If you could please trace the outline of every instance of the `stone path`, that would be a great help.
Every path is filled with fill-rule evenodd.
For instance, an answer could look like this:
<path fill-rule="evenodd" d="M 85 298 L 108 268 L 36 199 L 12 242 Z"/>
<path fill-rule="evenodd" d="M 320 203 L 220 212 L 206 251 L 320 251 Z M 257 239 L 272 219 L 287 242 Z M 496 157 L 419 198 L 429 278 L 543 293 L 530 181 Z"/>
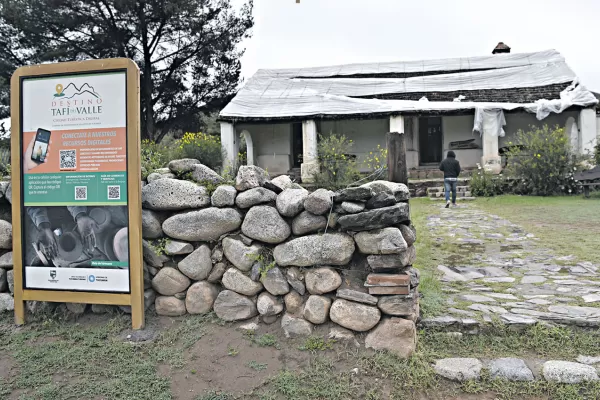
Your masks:
<path fill-rule="evenodd" d="M 507 220 L 480 210 L 473 204 L 462 204 L 457 208 L 447 209 L 440 207 L 438 212 L 428 217 L 427 227 L 437 242 L 454 254 L 438 267 L 444 291 L 448 296 L 448 310 L 446 315 L 422 320 L 421 325 L 453 328 L 460 327 L 468 330 L 495 319 L 509 325 L 530 325 L 539 321 L 582 326 L 600 326 L 600 265 L 575 261 L 574 257 L 557 257 L 540 242 L 533 234 L 525 232 L 521 227 Z"/>

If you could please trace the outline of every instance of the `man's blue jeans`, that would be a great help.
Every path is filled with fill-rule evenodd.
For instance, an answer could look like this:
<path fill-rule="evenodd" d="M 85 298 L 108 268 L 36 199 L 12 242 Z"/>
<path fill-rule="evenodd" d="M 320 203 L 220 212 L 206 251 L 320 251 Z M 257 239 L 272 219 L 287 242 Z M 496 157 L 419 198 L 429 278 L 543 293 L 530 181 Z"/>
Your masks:
<path fill-rule="evenodd" d="M 447 203 L 450 199 L 450 191 L 452 194 L 452 203 L 454 204 L 456 203 L 457 189 L 457 181 L 454 177 L 454 179 L 450 178 L 445 178 L 444 180 L 445 192 L 445 199 Z"/>

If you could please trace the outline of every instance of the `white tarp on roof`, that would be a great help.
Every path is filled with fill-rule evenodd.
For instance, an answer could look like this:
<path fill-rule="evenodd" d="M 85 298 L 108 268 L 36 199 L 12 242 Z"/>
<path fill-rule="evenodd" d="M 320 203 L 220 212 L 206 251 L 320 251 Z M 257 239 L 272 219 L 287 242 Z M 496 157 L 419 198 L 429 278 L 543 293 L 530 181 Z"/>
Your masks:
<path fill-rule="evenodd" d="M 596 98 L 581 85 L 564 91 L 560 99 L 541 99 L 532 104 L 514 103 L 494 103 L 470 102 L 467 93 L 465 100 L 458 102 L 423 102 L 403 100 L 358 99 L 354 97 L 399 93 L 466 91 L 536 87 L 574 82 L 577 78 L 558 51 L 550 50 L 536 53 L 512 54 L 499 54 L 491 56 L 437 60 L 389 63 L 359 64 L 314 68 L 271 70 L 259 70 L 220 113 L 221 117 L 238 118 L 279 118 L 321 115 L 342 115 L 421 111 L 445 111 L 480 108 L 509 110 L 522 107 L 542 118 L 549 112 L 561 112 L 572 105 L 589 106 L 597 103 Z M 326 78 L 333 76 L 364 74 L 432 72 L 433 71 L 461 71 L 452 73 L 402 78 Z"/>

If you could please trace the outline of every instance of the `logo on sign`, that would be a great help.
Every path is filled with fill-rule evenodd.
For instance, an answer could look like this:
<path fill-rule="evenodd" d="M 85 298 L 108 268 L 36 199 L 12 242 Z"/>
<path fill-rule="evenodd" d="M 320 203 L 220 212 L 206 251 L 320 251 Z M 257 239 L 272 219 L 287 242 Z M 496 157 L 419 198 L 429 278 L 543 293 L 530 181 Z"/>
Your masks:
<path fill-rule="evenodd" d="M 88 278 L 88 281 L 92 283 L 96 281 L 96 279 L 94 275 L 90 275 Z"/>
<path fill-rule="evenodd" d="M 50 270 L 50 277 L 53 279 L 57 278 L 56 277 L 56 270 Z"/>

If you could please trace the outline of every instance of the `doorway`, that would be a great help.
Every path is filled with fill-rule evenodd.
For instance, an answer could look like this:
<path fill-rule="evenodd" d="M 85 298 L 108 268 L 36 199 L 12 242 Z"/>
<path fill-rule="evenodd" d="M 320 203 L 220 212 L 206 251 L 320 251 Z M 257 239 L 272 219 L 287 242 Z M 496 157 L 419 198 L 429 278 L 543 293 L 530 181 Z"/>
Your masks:
<path fill-rule="evenodd" d="M 300 168 L 303 160 L 303 142 L 302 127 L 302 123 L 292 123 L 292 168 Z"/>
<path fill-rule="evenodd" d="M 443 151 L 442 118 L 440 117 L 423 117 L 419 119 L 419 150 L 420 164 L 423 165 L 440 163 L 442 161 Z"/>

